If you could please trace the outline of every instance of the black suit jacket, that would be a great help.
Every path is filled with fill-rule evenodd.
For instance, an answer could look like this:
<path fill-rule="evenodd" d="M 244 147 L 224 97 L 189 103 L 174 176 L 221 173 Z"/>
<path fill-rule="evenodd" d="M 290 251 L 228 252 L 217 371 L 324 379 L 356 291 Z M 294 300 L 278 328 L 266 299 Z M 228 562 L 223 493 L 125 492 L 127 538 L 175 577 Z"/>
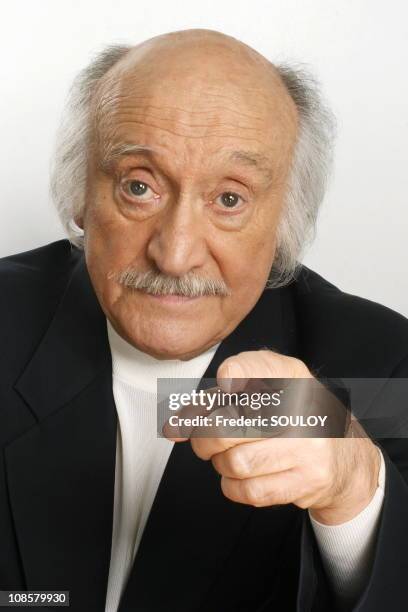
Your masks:
<path fill-rule="evenodd" d="M 111 546 L 117 417 L 112 392 L 111 361 L 105 318 L 94 293 L 82 253 L 65 240 L 0 260 L 0 590 L 70 590 L 71 611 L 104 612 Z M 291 505 L 257 509 L 229 501 L 221 494 L 219 479 L 210 462 L 199 461 L 187 442 L 174 446 L 155 499 L 120 607 L 120 612 L 246 612 L 331 610 L 333 602 L 306 512 Z M 215 376 L 218 365 L 228 356 L 246 350 L 268 348 L 300 357 L 313 371 L 328 377 L 405 377 L 408 373 L 408 320 L 386 308 L 342 292 L 305 267 L 297 280 L 284 289 L 265 291 L 252 311 L 219 347 L 205 375 Z M 380 440 L 386 457 L 387 485 L 373 569 L 367 589 L 354 609 L 360 612 L 408 610 L 408 590 L 404 584 L 408 574 L 408 446 L 406 440 Z"/>

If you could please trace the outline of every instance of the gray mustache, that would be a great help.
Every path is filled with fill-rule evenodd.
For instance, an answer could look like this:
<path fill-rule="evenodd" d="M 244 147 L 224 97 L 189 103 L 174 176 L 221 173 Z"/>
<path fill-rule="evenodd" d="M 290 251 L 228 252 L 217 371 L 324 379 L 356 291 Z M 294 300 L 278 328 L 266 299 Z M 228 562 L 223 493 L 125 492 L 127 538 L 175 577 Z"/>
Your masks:
<path fill-rule="evenodd" d="M 203 277 L 190 273 L 182 277 L 173 277 L 154 271 L 141 272 L 131 269 L 127 269 L 115 276 L 118 282 L 126 287 L 136 290 L 140 290 L 153 295 L 179 295 L 183 297 L 220 296 L 228 296 L 230 293 L 227 286 L 223 280 L 215 280 Z"/>

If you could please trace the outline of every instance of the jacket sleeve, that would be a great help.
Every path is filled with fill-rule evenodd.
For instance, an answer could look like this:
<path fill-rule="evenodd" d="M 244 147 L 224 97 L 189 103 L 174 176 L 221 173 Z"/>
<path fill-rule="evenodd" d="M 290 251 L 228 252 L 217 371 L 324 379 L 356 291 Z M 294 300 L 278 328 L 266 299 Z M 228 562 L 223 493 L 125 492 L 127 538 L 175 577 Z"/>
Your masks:
<path fill-rule="evenodd" d="M 408 608 L 408 547 L 408 437 L 375 439 L 383 453 L 387 473 L 384 499 L 371 571 L 366 587 L 350 612 L 406 612 Z M 336 609 L 336 600 L 324 571 L 317 543 L 308 516 L 305 514 L 302 531 L 300 568 L 297 612 L 319 612 Z M 396 378 L 408 378 L 408 359 L 404 359 L 391 375 Z M 406 413 L 408 416 L 408 393 L 406 399 Z"/>

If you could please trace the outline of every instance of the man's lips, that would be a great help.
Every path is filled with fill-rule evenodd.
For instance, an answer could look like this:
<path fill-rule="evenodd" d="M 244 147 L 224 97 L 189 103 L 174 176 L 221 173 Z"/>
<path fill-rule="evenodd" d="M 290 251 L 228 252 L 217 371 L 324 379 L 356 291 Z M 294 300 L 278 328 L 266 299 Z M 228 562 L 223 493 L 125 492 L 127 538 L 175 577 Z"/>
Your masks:
<path fill-rule="evenodd" d="M 159 295 L 149 294 L 145 293 L 149 297 L 154 299 L 162 303 L 171 304 L 182 304 L 192 302 L 197 300 L 204 296 L 190 297 L 186 297 L 184 296 L 171 294 L 167 295 Z"/>

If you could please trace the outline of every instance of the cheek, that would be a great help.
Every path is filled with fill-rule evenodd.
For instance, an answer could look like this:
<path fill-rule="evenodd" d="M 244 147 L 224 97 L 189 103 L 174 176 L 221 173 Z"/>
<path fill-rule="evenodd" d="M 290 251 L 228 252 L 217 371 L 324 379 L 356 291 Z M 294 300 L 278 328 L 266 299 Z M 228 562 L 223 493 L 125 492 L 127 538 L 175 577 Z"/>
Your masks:
<path fill-rule="evenodd" d="M 99 181 L 91 187 L 88 194 L 84 217 L 85 249 L 88 254 L 89 258 L 93 257 L 95 265 L 103 264 L 106 272 L 116 271 L 138 259 L 145 246 L 148 237 L 146 234 L 147 224 L 136 224 L 120 214 L 113 198 L 111 184 L 107 181 Z"/>
<path fill-rule="evenodd" d="M 122 288 L 108 275 L 122 271 L 130 265 L 144 267 L 144 255 L 149 237 L 146 231 L 147 227 L 143 226 L 137 227 L 132 223 L 116 214 L 113 203 L 110 203 L 99 193 L 92 202 L 88 202 L 84 218 L 84 228 L 85 232 L 84 247 L 86 262 L 93 285 L 103 308 L 107 311 L 121 296 Z"/>
<path fill-rule="evenodd" d="M 222 251 L 222 255 L 224 262 L 223 268 L 225 275 L 229 277 L 230 283 L 237 287 L 250 287 L 254 288 L 258 285 L 263 288 L 271 268 L 276 248 L 275 232 L 273 227 L 271 231 L 262 230 L 245 235 L 236 235 L 232 237 L 232 241 L 224 239 L 221 243 L 223 246 Z"/>
<path fill-rule="evenodd" d="M 231 296 L 228 300 L 228 307 L 227 320 L 240 320 L 251 310 L 258 300 L 265 288 L 273 261 L 275 249 L 273 237 L 269 236 L 262 238 L 258 236 L 258 240 L 247 243 L 243 240 L 239 240 L 228 251 L 224 250 L 223 255 L 222 274 L 231 291 Z"/>
<path fill-rule="evenodd" d="M 266 283 L 272 266 L 276 251 L 276 240 L 277 228 L 281 217 L 282 207 L 282 200 L 281 193 L 276 193 L 272 199 L 265 205 L 259 214 L 248 241 L 248 256 L 251 269 L 257 272 L 260 282 Z"/>

